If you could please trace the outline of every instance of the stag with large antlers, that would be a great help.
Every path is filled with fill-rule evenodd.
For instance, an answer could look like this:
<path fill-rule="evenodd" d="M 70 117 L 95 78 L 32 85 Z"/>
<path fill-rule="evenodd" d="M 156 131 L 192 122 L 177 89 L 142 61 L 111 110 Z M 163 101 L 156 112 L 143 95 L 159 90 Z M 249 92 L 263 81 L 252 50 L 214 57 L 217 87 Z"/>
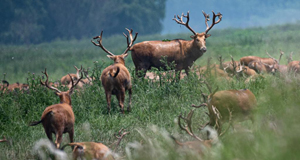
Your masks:
<path fill-rule="evenodd" d="M 128 53 L 127 53 L 133 44 L 137 37 L 138 33 L 136 33 L 134 39 L 132 35 L 133 30 L 132 29 L 130 30 L 126 28 L 129 33 L 129 36 L 124 33 L 123 33 L 127 40 L 127 47 L 125 51 L 120 55 L 115 55 L 107 50 L 102 44 L 102 35 L 103 31 L 102 31 L 100 36 L 97 36 L 92 39 L 98 39 L 98 44 L 92 40 L 91 41 L 94 45 L 99 47 L 103 50 L 108 54 L 107 56 L 115 62 L 111 65 L 104 69 L 101 75 L 101 80 L 103 87 L 104 87 L 106 96 L 108 113 L 110 112 L 111 104 L 111 95 L 116 95 L 117 98 L 119 102 L 119 106 L 121 110 L 122 113 L 124 113 L 124 107 L 125 93 L 127 89 L 129 93 L 129 105 L 127 109 L 129 112 L 131 109 L 130 107 L 131 103 L 132 87 L 131 80 L 131 76 L 128 70 L 125 65 L 125 58 L 127 57 Z"/>
<path fill-rule="evenodd" d="M 45 109 L 41 117 L 41 121 L 35 121 L 30 123 L 30 126 L 34 126 L 39 124 L 42 123 L 47 136 L 50 141 L 52 141 L 52 134 L 55 134 L 56 139 L 55 141 L 55 145 L 58 149 L 62 141 L 62 137 L 63 133 L 67 133 L 69 134 L 70 142 L 73 142 L 74 129 L 75 117 L 72 109 L 71 98 L 74 88 L 78 83 L 82 77 L 83 77 L 81 72 L 81 78 L 74 84 L 72 77 L 71 80 L 72 85 L 68 91 L 63 92 L 58 89 L 54 87 L 49 85 L 48 80 L 49 78 L 45 68 L 45 72 L 42 72 L 46 77 L 47 78 L 45 82 L 40 81 L 42 85 L 50 89 L 55 91 L 56 95 L 60 97 L 60 103 L 49 106 Z"/>
<path fill-rule="evenodd" d="M 198 106 L 192 105 L 194 107 L 198 108 L 203 106 L 207 106 L 209 111 L 209 117 L 210 121 L 205 124 L 216 128 L 219 134 L 220 135 L 224 134 L 229 128 L 232 124 L 233 120 L 242 121 L 249 119 L 253 122 L 253 115 L 252 113 L 256 106 L 257 101 L 255 96 L 251 91 L 247 89 L 235 90 L 229 90 L 217 91 L 217 89 L 213 92 L 211 91 L 211 87 L 208 87 L 211 93 L 206 100 L 206 98 L 204 98 L 205 103 L 204 103 Z M 227 128 L 224 132 L 220 132 L 222 131 L 222 124 L 225 122 L 229 122 L 229 124 Z M 207 82 L 205 82 L 208 86 Z"/>
<path fill-rule="evenodd" d="M 208 32 L 213 26 L 221 21 L 222 17 L 221 13 L 216 14 L 213 12 L 212 24 L 208 27 L 209 16 L 204 11 L 203 14 L 205 18 L 205 23 L 207 27 L 205 31 L 201 33 L 196 33 L 189 25 L 189 12 L 187 12 L 187 15 L 182 14 L 181 17 L 179 16 L 173 18 L 177 23 L 185 26 L 194 34 L 191 36 L 192 40 L 187 40 L 177 39 L 169 41 L 146 41 L 136 44 L 130 49 L 133 62 L 134 62 L 136 70 L 136 74 L 140 77 L 145 77 L 147 71 L 153 67 L 165 70 L 170 69 L 167 66 L 174 62 L 175 64 L 175 68 L 170 68 L 175 70 L 176 75 L 179 77 L 181 70 L 186 70 L 185 71 L 188 76 L 190 68 L 196 60 L 200 57 L 207 51 L 206 44 L 206 38 L 212 36 Z M 185 23 L 183 20 L 183 18 L 187 19 Z M 165 57 L 166 62 L 162 61 Z M 218 18 L 218 20 L 215 19 Z"/>

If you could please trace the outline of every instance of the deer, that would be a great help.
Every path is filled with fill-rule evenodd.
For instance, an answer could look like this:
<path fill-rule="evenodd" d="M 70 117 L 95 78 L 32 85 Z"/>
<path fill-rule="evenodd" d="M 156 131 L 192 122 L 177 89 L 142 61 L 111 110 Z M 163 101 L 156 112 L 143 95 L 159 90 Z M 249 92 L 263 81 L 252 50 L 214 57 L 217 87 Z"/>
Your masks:
<path fill-rule="evenodd" d="M 249 89 L 231 90 L 226 90 L 218 91 L 217 92 L 218 88 L 212 92 L 210 87 L 207 82 L 203 81 L 208 87 L 211 94 L 210 94 L 207 99 L 204 95 L 204 101 L 206 101 L 198 106 L 193 104 L 192 107 L 199 108 L 205 106 L 207 106 L 209 112 L 208 114 L 209 118 L 209 122 L 208 122 L 203 126 L 210 126 L 215 128 L 218 132 L 219 136 L 223 135 L 232 125 L 233 121 L 244 121 L 250 119 L 253 124 L 254 120 L 253 113 L 257 105 L 257 101 L 255 96 Z M 222 133 L 222 123 L 229 122 L 227 129 Z"/>
<path fill-rule="evenodd" d="M 128 55 L 127 51 L 128 52 L 130 48 L 133 44 L 137 37 L 138 33 L 136 33 L 134 39 L 132 36 L 133 29 L 130 30 L 126 28 L 130 35 L 123 33 L 127 40 L 127 47 L 124 52 L 120 55 L 115 55 L 106 49 L 102 44 L 102 38 L 103 30 L 100 35 L 101 36 L 98 36 L 94 37 L 91 41 L 94 45 L 99 47 L 109 55 L 106 56 L 114 61 L 114 63 L 103 70 L 101 75 L 100 78 L 106 95 L 107 107 L 108 113 L 110 113 L 111 103 L 111 95 L 116 95 L 117 98 L 119 102 L 119 106 L 121 110 L 121 111 L 124 115 L 124 108 L 125 92 L 128 91 L 129 95 L 129 104 L 127 108 L 127 111 L 131 112 L 131 99 L 132 91 L 131 76 L 128 70 L 125 65 L 125 59 Z M 97 39 L 98 45 L 97 43 L 93 41 L 93 39 Z"/>
<path fill-rule="evenodd" d="M 5 92 L 12 92 L 17 90 L 18 88 L 21 92 L 21 90 L 27 90 L 29 89 L 29 85 L 24 83 L 21 84 L 18 82 L 11 84 L 7 81 L 6 80 L 2 80 L 3 85 L 1 86 L 1 90 L 3 90 Z"/>
<path fill-rule="evenodd" d="M 56 95 L 60 97 L 60 103 L 49 106 L 43 111 L 41 118 L 39 121 L 34 121 L 29 124 L 31 126 L 35 126 L 41 123 L 42 123 L 45 132 L 49 140 L 52 142 L 52 134 L 55 134 L 56 139 L 55 142 L 55 148 L 59 148 L 62 141 L 62 137 L 64 133 L 68 133 L 69 135 L 70 142 L 73 142 L 74 130 L 75 117 L 73 112 L 71 100 L 71 95 L 73 94 L 74 88 L 78 83 L 82 77 L 83 77 L 81 72 L 81 78 L 74 84 L 74 82 L 71 75 L 69 75 L 71 80 L 72 86 L 69 90 L 63 92 L 56 88 L 48 84 L 48 79 L 49 79 L 47 71 L 46 70 L 41 72 L 46 75 L 46 80 L 44 83 L 41 79 L 40 81 L 41 85 L 42 85 L 50 89 L 50 90 L 54 90 Z"/>
<path fill-rule="evenodd" d="M 215 130 L 208 128 L 206 130 L 207 135 L 207 139 L 200 138 L 200 137 L 193 133 L 192 124 L 192 118 L 194 113 L 194 109 L 192 109 L 188 114 L 186 117 L 181 114 L 178 116 L 178 121 L 177 121 L 179 128 L 187 133 L 196 140 L 191 141 L 181 142 L 177 140 L 174 136 L 170 135 L 170 136 L 174 141 L 176 144 L 182 147 L 186 147 L 190 149 L 192 149 L 196 151 L 201 155 L 204 155 L 204 151 L 211 148 L 214 145 L 218 142 L 218 136 Z M 184 125 L 182 124 L 183 122 L 184 124 Z"/>
<path fill-rule="evenodd" d="M 71 83 L 71 79 L 76 80 L 78 79 L 76 78 L 81 76 L 79 75 L 82 70 L 82 65 L 80 69 L 78 69 L 74 64 L 74 68 L 76 69 L 76 74 L 70 73 L 72 74 L 66 74 L 68 75 L 63 76 L 60 81 L 62 85 L 69 85 Z M 72 76 L 70 77 L 69 75 L 70 75 Z"/>
<path fill-rule="evenodd" d="M 130 48 L 131 52 L 131 56 L 135 66 L 136 74 L 139 77 L 145 77 L 147 70 L 149 70 L 153 67 L 164 70 L 174 69 L 178 79 L 182 69 L 184 70 L 188 76 L 190 68 L 196 60 L 202 56 L 207 50 L 206 43 L 206 38 L 212 36 L 208 32 L 212 29 L 214 25 L 219 23 L 222 19 L 222 14 L 220 13 L 216 14 L 213 12 L 212 24 L 208 27 L 209 15 L 202 11 L 205 18 L 205 23 L 207 27 L 205 31 L 201 33 L 196 33 L 189 25 L 189 11 L 185 16 L 182 12 L 181 18 L 177 14 L 177 19 L 175 15 L 173 19 L 177 23 L 184 26 L 190 30 L 194 34 L 191 36 L 192 40 L 188 40 L 176 39 L 169 41 L 146 41 L 135 44 L 134 46 Z M 175 67 L 171 68 L 167 66 L 175 61 Z M 164 57 L 166 59 L 166 63 L 163 62 Z M 183 18 L 186 18 L 186 22 L 183 21 Z M 218 19 L 216 22 L 216 17 Z"/>
<path fill-rule="evenodd" d="M 116 150 L 112 151 L 111 150 L 111 149 L 102 143 L 98 142 L 74 142 L 64 145 L 61 149 L 61 150 L 65 150 L 63 149 L 68 146 L 74 147 L 73 152 L 73 159 L 76 160 L 79 158 L 81 159 L 85 158 L 86 159 L 108 160 L 114 160 L 113 152 Z M 115 136 L 118 140 L 115 150 L 116 149 L 119 145 L 123 137 L 130 132 L 123 132 L 122 134 L 123 129 L 120 129 L 118 133 L 118 137 L 116 134 Z"/>

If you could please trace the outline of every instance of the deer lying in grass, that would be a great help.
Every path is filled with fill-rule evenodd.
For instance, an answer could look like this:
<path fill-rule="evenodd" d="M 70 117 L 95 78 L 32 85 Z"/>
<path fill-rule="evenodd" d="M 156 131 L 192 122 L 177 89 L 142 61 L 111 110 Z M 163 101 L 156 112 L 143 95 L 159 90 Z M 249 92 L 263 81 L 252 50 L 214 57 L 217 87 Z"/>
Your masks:
<path fill-rule="evenodd" d="M 71 100 L 71 96 L 73 92 L 74 87 L 76 86 L 82 77 L 82 73 L 80 78 L 74 85 L 74 82 L 72 78 L 71 79 L 72 87 L 67 91 L 63 92 L 52 86 L 49 86 L 48 81 L 48 75 L 45 68 L 45 72 L 42 72 L 46 77 L 47 78 L 45 82 L 40 81 L 42 85 L 45 86 L 50 89 L 55 91 L 56 95 L 60 97 L 60 103 L 49 106 L 45 109 L 41 117 L 41 121 L 35 121 L 30 123 L 30 126 L 34 126 L 39 124 L 42 123 L 47 136 L 50 141 L 52 141 L 52 133 L 55 134 L 56 138 L 55 143 L 56 148 L 59 148 L 62 138 L 63 133 L 67 133 L 69 134 L 70 142 L 73 142 L 74 129 L 75 117 L 72 108 Z"/>
<path fill-rule="evenodd" d="M 247 89 L 235 90 L 227 90 L 219 91 L 215 90 L 214 92 L 211 92 L 211 88 L 209 86 L 210 94 L 207 99 L 205 97 L 204 100 L 205 102 L 198 106 L 192 105 L 194 107 L 198 108 L 203 106 L 207 106 L 208 108 L 209 114 L 208 114 L 210 121 L 204 126 L 208 125 L 212 127 L 215 127 L 219 134 L 219 135 L 223 135 L 229 128 L 232 124 L 232 120 L 243 121 L 249 119 L 253 122 L 253 115 L 252 113 L 256 107 L 257 102 L 255 96 L 251 91 Z M 221 134 L 222 128 L 222 124 L 226 122 L 229 122 L 228 128 L 223 132 Z M 207 85 L 207 82 L 203 82 L 206 83 Z"/>
<path fill-rule="evenodd" d="M 76 74 L 72 74 L 74 73 L 66 75 L 61 78 L 61 80 L 60 80 L 62 85 L 69 85 L 71 83 L 71 79 L 75 80 L 76 82 L 78 79 L 79 76 L 80 78 L 80 73 L 82 70 L 82 65 L 80 69 L 78 69 L 75 65 L 74 67 L 76 70 Z"/>
<path fill-rule="evenodd" d="M 108 160 L 114 160 L 113 153 L 107 146 L 101 143 L 93 142 L 73 142 L 75 143 L 70 143 L 63 146 L 61 149 L 64 150 L 65 147 L 70 146 L 74 147 L 73 152 L 73 159 L 76 160 L 80 157 L 80 159 L 84 159 L 83 158 L 87 159 Z M 119 138 L 117 135 L 118 141 L 116 147 L 117 148 L 121 141 L 124 136 L 130 132 L 123 132 L 121 135 L 121 133 L 123 129 L 121 129 L 118 134 L 119 134 Z"/>
<path fill-rule="evenodd" d="M 195 139 L 195 141 L 180 142 L 173 136 L 170 137 L 180 146 L 185 147 L 192 149 L 196 151 L 201 155 L 203 155 L 205 150 L 206 150 L 212 147 L 212 145 L 216 144 L 218 141 L 218 137 L 216 131 L 208 130 L 207 131 L 208 139 L 206 140 L 203 139 L 194 134 L 192 128 L 192 118 L 194 113 L 194 109 L 192 109 L 187 116 L 188 117 L 183 117 L 181 113 L 178 117 L 178 124 L 181 130 L 185 131 L 187 133 Z M 182 119 L 185 124 L 183 127 L 182 123 Z"/>
<path fill-rule="evenodd" d="M 11 84 L 9 84 L 9 82 L 5 80 L 2 81 L 3 85 L 1 85 L 1 90 L 4 92 L 12 92 L 18 90 L 23 91 L 21 90 L 25 90 L 25 91 L 29 89 L 29 85 L 27 84 L 21 84 L 18 82 Z"/>
<path fill-rule="evenodd" d="M 4 138 L 0 140 L 0 142 L 7 142 L 8 141 L 5 136 L 2 137 Z"/>
<path fill-rule="evenodd" d="M 120 55 L 115 55 L 107 50 L 102 44 L 102 35 L 103 31 L 102 31 L 100 36 L 97 36 L 92 39 L 97 39 L 98 43 L 97 45 L 93 40 L 90 41 L 96 46 L 98 46 L 108 54 L 107 56 L 115 62 L 111 65 L 104 69 L 101 75 L 101 80 L 103 87 L 104 87 L 106 96 L 108 113 L 110 112 L 111 104 L 111 95 L 116 95 L 117 99 L 118 99 L 120 108 L 121 108 L 121 112 L 124 113 L 124 107 L 125 93 L 127 89 L 129 93 L 129 105 L 127 109 L 129 111 L 132 109 L 130 108 L 131 102 L 131 97 L 132 91 L 131 76 L 128 70 L 125 65 L 125 60 L 124 60 L 127 56 L 130 48 L 133 44 L 137 37 L 138 32 L 137 34 L 136 32 L 135 36 L 133 40 L 132 34 L 133 30 L 131 29 L 132 30 L 127 29 L 128 33 L 129 31 L 129 36 L 124 33 L 123 32 L 124 35 L 127 39 L 127 47 L 125 51 Z M 130 37 L 130 42 L 129 40 Z"/>

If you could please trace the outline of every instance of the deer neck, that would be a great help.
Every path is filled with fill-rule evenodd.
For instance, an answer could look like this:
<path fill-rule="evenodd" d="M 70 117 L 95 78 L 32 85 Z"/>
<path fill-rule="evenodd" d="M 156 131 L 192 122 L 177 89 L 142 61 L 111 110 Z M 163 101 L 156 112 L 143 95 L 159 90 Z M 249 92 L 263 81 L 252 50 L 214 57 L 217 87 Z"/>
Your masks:
<path fill-rule="evenodd" d="M 60 103 L 65 103 L 70 105 L 71 107 L 71 98 L 69 94 L 63 94 L 59 96 L 60 98 Z"/>

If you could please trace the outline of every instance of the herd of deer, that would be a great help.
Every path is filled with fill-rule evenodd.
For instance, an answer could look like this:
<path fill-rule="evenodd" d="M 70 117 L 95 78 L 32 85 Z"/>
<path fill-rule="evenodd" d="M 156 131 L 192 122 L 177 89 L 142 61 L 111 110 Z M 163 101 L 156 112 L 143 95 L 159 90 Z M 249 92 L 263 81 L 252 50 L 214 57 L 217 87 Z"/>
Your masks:
<path fill-rule="evenodd" d="M 129 103 L 127 111 L 131 111 L 131 99 L 132 91 L 131 76 L 125 65 L 125 59 L 128 55 L 127 51 L 131 51 L 131 55 L 135 66 L 137 77 L 147 77 L 147 71 L 153 67 L 166 70 L 169 63 L 175 63 L 175 75 L 181 77 L 181 70 L 185 70 L 186 75 L 188 76 L 193 63 L 207 51 L 206 44 L 206 38 L 211 37 L 208 33 L 213 26 L 222 20 L 222 13 L 215 14 L 213 11 L 212 24 L 208 25 L 210 19 L 209 15 L 203 12 L 205 18 L 206 30 L 201 33 L 196 33 L 189 25 L 189 11 L 186 15 L 176 16 L 173 18 L 177 23 L 185 26 L 193 33 L 192 40 L 186 40 L 178 39 L 167 41 L 145 41 L 133 45 L 138 33 L 133 38 L 132 34 L 133 30 L 126 29 L 130 34 L 124 34 L 127 40 L 127 47 L 121 55 L 115 55 L 106 49 L 102 43 L 103 30 L 99 36 L 94 37 L 91 41 L 94 45 L 99 47 L 108 54 L 108 58 L 112 59 L 114 63 L 103 70 L 100 78 L 106 95 L 108 113 L 110 112 L 111 104 L 111 96 L 116 94 L 122 114 L 124 111 L 125 92 L 129 91 Z M 56 148 L 60 148 L 63 133 L 69 133 L 70 143 L 64 146 L 70 146 L 74 147 L 73 154 L 75 159 L 82 156 L 97 159 L 108 159 L 113 157 L 107 155 L 111 150 L 106 146 L 100 143 L 88 142 L 80 142 L 74 143 L 73 139 L 75 118 L 72 108 L 71 97 L 75 87 L 81 87 L 85 84 L 92 84 L 93 78 L 89 77 L 87 72 L 74 66 L 77 71 L 76 74 L 69 74 L 61 78 L 61 84 L 66 85 L 69 89 L 64 92 L 60 91 L 55 83 L 50 83 L 47 71 L 42 72 L 46 77 L 46 82 L 41 81 L 41 85 L 55 91 L 56 95 L 60 97 L 60 103 L 49 106 L 43 112 L 40 120 L 35 122 L 31 122 L 30 127 L 41 123 L 49 140 L 52 141 L 52 133 L 56 136 L 55 144 Z M 193 105 L 191 106 L 197 108 L 206 106 L 208 109 L 209 121 L 202 127 L 210 126 L 216 129 L 220 137 L 225 133 L 235 120 L 240 121 L 249 119 L 253 121 L 253 115 L 252 113 L 256 106 L 256 99 L 254 94 L 248 89 L 234 90 L 213 91 L 206 80 L 201 79 L 199 83 L 206 84 L 210 92 L 209 95 L 202 94 L 205 103 L 203 103 L 198 106 Z M 231 61 L 226 62 L 219 56 L 220 65 L 209 65 L 202 67 L 197 71 L 200 75 L 208 70 L 219 76 L 225 77 L 245 75 L 249 77 L 253 77 L 262 73 L 274 73 L 278 71 L 281 75 L 288 72 L 296 75 L 300 73 L 300 61 L 292 61 L 291 56 L 288 65 L 280 65 L 279 63 L 283 54 L 282 50 L 278 60 L 268 54 L 269 58 L 263 58 L 255 56 L 249 56 L 243 57 L 238 61 L 234 61 L 233 56 Z M 179 115 L 178 120 L 179 127 L 190 135 L 195 138 L 197 143 L 202 143 L 206 146 L 211 146 L 211 140 L 204 140 L 194 134 L 191 125 L 191 119 L 194 112 L 194 108 L 186 117 Z M 228 128 L 222 132 L 222 123 L 229 122 Z M 10 85 L 6 82 L 1 87 L 2 90 L 9 89 Z M 192 142 L 181 143 L 174 139 L 179 145 L 188 145 Z M 167 65 L 160 60 L 166 58 Z M 83 79 L 83 72 L 87 78 Z M 129 132 L 125 132 L 120 139 Z M 182 120 L 186 123 L 183 127 Z M 186 17 L 186 23 L 182 20 Z"/>

